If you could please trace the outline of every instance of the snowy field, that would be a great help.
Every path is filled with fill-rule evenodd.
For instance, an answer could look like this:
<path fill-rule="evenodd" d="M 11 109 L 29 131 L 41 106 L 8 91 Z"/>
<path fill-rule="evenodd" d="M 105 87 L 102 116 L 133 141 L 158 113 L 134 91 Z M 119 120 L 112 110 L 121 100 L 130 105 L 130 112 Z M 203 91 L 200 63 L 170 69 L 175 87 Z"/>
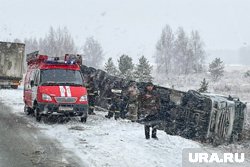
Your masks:
<path fill-rule="evenodd" d="M 238 65 L 226 65 L 225 64 L 224 75 L 219 81 L 215 82 L 211 80 L 211 77 L 209 73 L 192 74 L 186 75 L 181 75 L 177 76 L 175 75 L 166 77 L 166 75 L 157 74 L 157 77 L 155 77 L 155 83 L 157 83 L 160 85 L 171 88 L 172 86 L 175 89 L 183 91 L 194 90 L 198 90 L 200 87 L 201 81 L 202 81 L 204 77 L 208 83 L 208 92 L 219 94 L 226 95 L 226 96 L 231 95 L 235 97 L 239 97 L 241 101 L 246 102 L 247 102 L 249 120 L 250 118 L 250 77 L 246 77 L 244 76 L 247 71 L 250 70 L 250 66 Z M 248 125 L 250 129 L 250 123 L 248 120 Z"/>
<path fill-rule="evenodd" d="M 246 71 L 250 70 L 250 66 L 236 65 L 226 65 L 224 71 L 224 75 L 219 81 L 215 82 L 211 80 L 211 77 L 209 73 L 190 74 L 188 75 L 173 75 L 167 76 L 163 74 L 157 74 L 157 77 L 155 77 L 155 83 L 168 87 L 173 87 L 178 90 L 187 91 L 191 89 L 196 90 L 200 88 L 201 81 L 202 81 L 204 77 L 209 84 L 208 87 L 208 91 L 210 92 L 214 92 L 224 94 L 229 94 L 236 95 L 245 101 L 250 102 L 250 77 L 246 77 L 244 76 Z"/>
<path fill-rule="evenodd" d="M 105 113 L 101 112 L 97 112 L 97 115 L 93 116 L 89 116 L 87 123 L 83 124 L 76 120 L 72 120 L 67 123 L 59 124 L 51 124 L 37 123 L 34 117 L 26 116 L 23 111 L 24 106 L 22 101 L 23 91 L 21 87 L 17 90 L 4 89 L 0 90 L 0 101 L 13 108 L 14 113 L 29 120 L 30 124 L 39 127 L 44 134 L 49 136 L 53 139 L 57 139 L 65 148 L 74 152 L 83 160 L 83 166 L 97 166 L 95 167 L 104 166 L 116 166 L 125 167 L 129 166 L 137 167 L 146 166 L 151 167 L 182 166 L 182 152 L 183 148 L 203 148 L 202 144 L 176 136 L 171 136 L 161 131 L 158 131 L 159 140 L 145 140 L 144 135 L 144 129 L 142 125 L 136 123 L 132 123 L 126 120 L 108 120 L 104 118 Z"/>

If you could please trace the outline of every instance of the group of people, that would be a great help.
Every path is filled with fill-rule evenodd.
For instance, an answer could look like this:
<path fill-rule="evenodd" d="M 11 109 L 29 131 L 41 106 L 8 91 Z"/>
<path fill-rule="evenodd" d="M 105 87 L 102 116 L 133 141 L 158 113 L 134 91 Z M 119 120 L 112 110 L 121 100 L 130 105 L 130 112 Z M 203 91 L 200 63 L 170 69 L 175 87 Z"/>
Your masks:
<path fill-rule="evenodd" d="M 151 136 L 153 139 L 157 139 L 157 125 L 156 120 L 158 120 L 159 113 L 160 107 L 160 99 L 155 89 L 153 84 L 150 82 L 147 83 L 144 90 L 140 92 L 137 87 L 136 82 L 131 82 L 126 90 L 110 88 L 107 94 L 107 98 L 109 103 L 108 114 L 104 116 L 109 119 L 113 117 L 116 119 L 121 118 L 125 118 L 130 120 L 133 122 L 140 122 L 144 124 L 145 132 L 145 138 L 150 140 L 150 127 L 152 128 L 152 132 Z M 87 85 L 89 105 L 89 115 L 94 115 L 95 101 L 99 91 L 95 87 L 93 78 L 90 78 Z"/>

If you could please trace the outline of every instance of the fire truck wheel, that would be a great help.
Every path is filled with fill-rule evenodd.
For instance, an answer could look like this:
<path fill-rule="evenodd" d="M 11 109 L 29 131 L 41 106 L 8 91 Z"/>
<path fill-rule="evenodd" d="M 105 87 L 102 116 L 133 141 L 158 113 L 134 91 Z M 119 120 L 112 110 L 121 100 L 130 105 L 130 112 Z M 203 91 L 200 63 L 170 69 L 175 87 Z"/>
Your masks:
<path fill-rule="evenodd" d="M 11 88 L 14 89 L 18 89 L 18 85 L 11 85 Z"/>
<path fill-rule="evenodd" d="M 39 108 L 36 107 L 35 110 L 35 117 L 38 122 L 42 121 L 41 120 L 41 116 Z"/>
<path fill-rule="evenodd" d="M 87 117 L 81 117 L 81 120 L 79 120 L 83 123 L 85 123 L 87 121 Z"/>
<path fill-rule="evenodd" d="M 28 108 L 25 104 L 24 108 L 24 112 L 28 115 L 29 115 L 33 113 L 33 111 L 29 106 Z"/>

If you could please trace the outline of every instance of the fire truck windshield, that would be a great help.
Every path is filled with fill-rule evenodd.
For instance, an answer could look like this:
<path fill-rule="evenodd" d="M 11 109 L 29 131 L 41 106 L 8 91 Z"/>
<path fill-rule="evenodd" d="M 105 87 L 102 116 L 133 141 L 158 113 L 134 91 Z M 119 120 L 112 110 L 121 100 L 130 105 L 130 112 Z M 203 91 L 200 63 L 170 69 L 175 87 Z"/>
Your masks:
<path fill-rule="evenodd" d="M 61 85 L 78 86 L 82 86 L 83 84 L 83 79 L 81 74 L 80 71 L 75 70 L 59 69 L 49 69 L 45 70 L 41 70 L 40 80 L 40 84 L 43 85 Z"/>

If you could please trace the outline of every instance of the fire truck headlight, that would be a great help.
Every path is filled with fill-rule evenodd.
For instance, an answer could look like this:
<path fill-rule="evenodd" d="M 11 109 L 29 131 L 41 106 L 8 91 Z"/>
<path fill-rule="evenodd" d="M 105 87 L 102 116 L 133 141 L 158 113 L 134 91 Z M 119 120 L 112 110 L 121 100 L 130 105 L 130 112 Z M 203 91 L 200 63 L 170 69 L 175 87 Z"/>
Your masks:
<path fill-rule="evenodd" d="M 82 95 L 79 101 L 81 102 L 86 101 L 88 101 L 87 95 L 84 95 L 83 97 Z"/>
<path fill-rule="evenodd" d="M 48 95 L 46 94 L 42 94 L 42 99 L 46 101 L 52 101 L 52 98 Z"/>

